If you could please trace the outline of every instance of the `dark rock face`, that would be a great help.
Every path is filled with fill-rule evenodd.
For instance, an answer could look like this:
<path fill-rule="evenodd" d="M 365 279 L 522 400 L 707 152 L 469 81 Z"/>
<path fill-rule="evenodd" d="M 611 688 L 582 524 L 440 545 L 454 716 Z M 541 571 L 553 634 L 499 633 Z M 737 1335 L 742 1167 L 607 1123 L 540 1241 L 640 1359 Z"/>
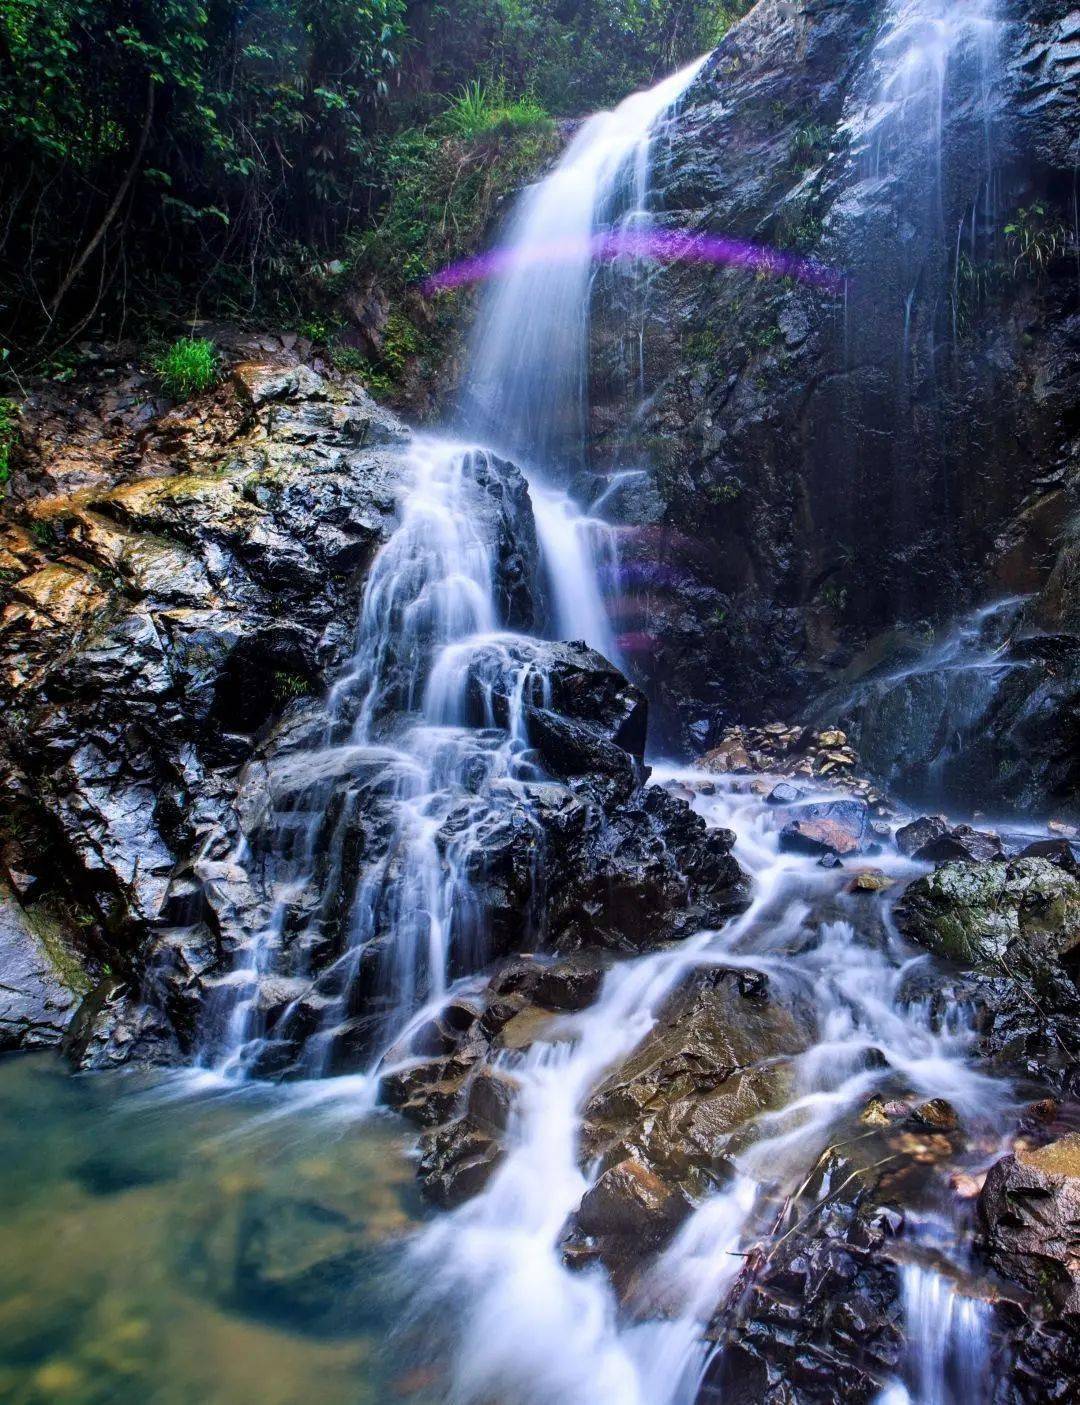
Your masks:
<path fill-rule="evenodd" d="M 996 1163 L 988 1175 L 979 1200 L 979 1212 L 988 1260 L 1004 1275 L 1034 1292 L 1056 1316 L 1064 1316 L 1080 1327 L 1080 1135 L 1073 1133 L 1038 1149 L 1021 1151 Z"/>
<path fill-rule="evenodd" d="M 1080 100 L 1070 62 L 1076 19 L 1062 5 L 1003 5 L 992 114 L 997 205 L 958 260 L 955 230 L 983 200 L 986 134 L 977 102 L 946 105 L 939 218 L 930 210 L 933 161 L 921 136 L 889 145 L 875 171 L 870 123 L 882 74 L 873 49 L 889 13 L 868 0 L 842 5 L 766 0 L 729 33 L 683 102 L 656 173 L 657 205 L 667 226 L 713 233 L 820 260 L 846 277 L 845 291 L 756 275 L 754 269 L 673 266 L 652 280 L 644 353 L 648 390 L 631 448 L 624 439 L 641 394 L 620 371 L 618 280 L 599 281 L 593 309 L 593 457 L 650 466 L 647 488 L 626 499 L 627 565 L 649 598 L 639 668 L 676 741 L 695 751 L 714 744 L 728 721 L 792 714 L 835 682 L 847 690 L 889 656 L 903 667 L 899 636 L 941 627 L 976 603 L 1042 588 L 1076 492 L 1075 410 L 1080 361 L 1072 262 L 1063 256 L 1041 279 L 1013 263 L 1003 230 L 1019 209 L 1041 201 L 1068 228 Z M 1034 806 L 1049 793 L 1064 798 L 1075 771 L 1075 644 L 1071 664 L 1050 670 L 1040 646 L 1011 674 L 984 748 L 980 774 L 1012 773 L 998 788 Z M 895 707 L 922 719 L 903 745 L 911 757 L 952 736 L 944 727 L 951 680 L 929 678 Z M 1075 548 L 1054 570 L 1057 597 L 1076 602 Z M 959 285 L 989 269 L 1001 270 L 996 292 L 969 296 Z M 1076 635 L 1057 606 L 1041 631 Z M 950 90 L 972 75 L 950 72 Z M 874 749 L 851 731 L 867 758 Z"/>
<path fill-rule="evenodd" d="M 99 951 L 119 975 L 166 1003 L 173 1021 L 190 1038 L 200 1002 L 199 980 L 223 960 L 221 916 L 182 872 L 184 859 L 202 847 L 230 846 L 239 767 L 251 754 L 258 732 L 298 696 L 315 689 L 347 648 L 358 599 L 357 580 L 391 524 L 406 431 L 358 388 L 348 392 L 302 365 L 250 364 L 239 367 L 218 419 L 187 427 L 187 453 L 197 470 L 91 485 L 74 495 L 31 504 L 39 536 L 13 525 L 3 538 L 19 573 L 2 624 L 7 750 L 27 812 L 53 834 L 55 861 L 91 917 Z"/>
<path fill-rule="evenodd" d="M 366 760 L 326 745 L 328 711 L 315 697 L 350 655 L 365 571 L 391 530 L 407 467 L 408 431 L 355 387 L 282 359 L 245 363 L 201 420 L 171 427 L 181 472 L 166 476 L 158 455 L 132 476 L 130 463 L 97 463 L 93 479 L 72 496 L 34 499 L 22 510 L 49 531 L 7 529 L 4 564 L 17 576 L 2 627 L 7 738 L 20 803 L 57 850 L 51 867 L 87 912 L 84 956 L 114 972 L 89 1001 L 67 1047 L 85 1063 L 170 1059 L 193 1045 L 237 999 L 239 958 L 259 932 L 281 925 L 251 1003 L 253 1026 L 265 1038 L 256 1072 L 264 1076 L 295 1075 L 303 1046 L 319 1034 L 327 1072 L 351 1071 L 371 1058 L 383 1011 L 397 996 L 392 944 L 381 927 L 394 920 L 396 784 L 377 748 Z M 508 633 L 467 652 L 462 726 L 477 728 L 477 760 L 434 838 L 440 855 L 467 868 L 468 910 L 457 913 L 450 975 L 463 975 L 521 950 L 606 948 L 632 953 L 722 922 L 747 902 L 748 883 L 730 854 L 732 835 L 708 830 L 683 799 L 643 786 L 647 706 L 641 692 L 585 645 L 549 643 Z M 536 539 L 526 481 L 514 466 L 478 449 L 466 463 L 471 522 L 492 563 L 495 606 L 505 626 L 525 630 L 542 624 Z M 513 724 L 526 736 L 532 780 L 488 789 L 483 754 Z M 386 869 L 373 938 L 352 954 L 350 916 L 366 874 Z M 389 662 L 376 713 L 390 736 L 405 698 L 406 659 Z M 427 1056 L 459 1057 L 457 1030 L 432 1032 Z M 528 974 L 535 1000 L 557 1004 L 558 975 Z M 279 920 L 273 884 L 303 876 Z M 599 978 L 582 967 L 570 982 L 582 1002 Z M 415 1100 L 415 1077 L 390 1095 L 403 1106 Z M 343 738 L 352 721 L 347 702 L 337 719 Z M 460 1066 L 435 1079 L 452 1085 Z"/>

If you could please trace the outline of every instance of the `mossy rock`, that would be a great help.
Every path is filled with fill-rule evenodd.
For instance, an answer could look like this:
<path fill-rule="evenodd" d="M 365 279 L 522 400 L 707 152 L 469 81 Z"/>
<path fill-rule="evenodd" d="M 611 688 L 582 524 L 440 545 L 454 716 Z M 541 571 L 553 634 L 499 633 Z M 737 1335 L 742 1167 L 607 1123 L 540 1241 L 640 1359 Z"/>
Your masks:
<path fill-rule="evenodd" d="M 1043 858 L 1019 858 L 1006 863 L 992 861 L 984 864 L 949 862 L 910 885 L 896 909 L 896 922 L 907 937 L 940 956 L 975 966 L 997 966 L 1012 955 L 1029 961 L 1057 961 L 1080 947 L 1080 884 L 1073 876 Z"/>

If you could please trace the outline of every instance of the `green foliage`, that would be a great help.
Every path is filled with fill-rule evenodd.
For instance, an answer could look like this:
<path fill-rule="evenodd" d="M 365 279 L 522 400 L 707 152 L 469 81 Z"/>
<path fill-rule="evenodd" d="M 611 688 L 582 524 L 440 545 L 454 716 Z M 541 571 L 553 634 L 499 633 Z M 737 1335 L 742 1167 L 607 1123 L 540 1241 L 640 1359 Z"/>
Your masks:
<path fill-rule="evenodd" d="M 842 613 L 846 607 L 848 599 L 848 591 L 847 587 L 834 581 L 830 581 L 822 587 L 820 594 L 823 601 L 828 607 L 838 613 Z"/>
<path fill-rule="evenodd" d="M 311 692 L 310 682 L 304 675 L 288 670 L 277 670 L 273 676 L 273 692 L 275 705 L 280 708 L 302 697 L 309 696 Z"/>
<path fill-rule="evenodd" d="M 586 0 L 552 5 L 549 0 L 153 0 L 0 0 L 0 225 L 5 239 L 0 272 L 0 338 L 22 358 L 72 342 L 83 329 L 114 331 L 128 315 L 271 312 L 290 325 L 325 310 L 334 280 L 326 266 L 391 268 L 404 283 L 419 278 L 447 248 L 469 248 L 502 196 L 532 173 L 554 144 L 552 113 L 577 116 L 609 104 L 710 47 L 751 0 Z"/>
<path fill-rule="evenodd" d="M 791 154 L 792 166 L 797 170 L 806 169 L 820 164 L 828 154 L 830 145 L 831 135 L 830 130 L 819 123 L 811 121 L 800 125 L 796 130 L 792 141 Z"/>
<path fill-rule="evenodd" d="M 359 349 L 349 345 L 337 345 L 332 348 L 331 359 L 336 369 L 345 372 L 365 375 L 370 373 L 370 367 L 367 359 Z"/>
<path fill-rule="evenodd" d="M 706 487 L 706 495 L 710 501 L 716 505 L 729 505 L 739 500 L 743 492 L 743 485 L 735 480 L 729 479 L 717 484 L 711 484 Z"/>
<path fill-rule="evenodd" d="M 970 334 L 984 309 L 1010 282 L 1009 269 L 996 261 L 973 261 L 966 252 L 961 252 L 957 258 L 951 295 L 953 322 L 956 333 L 963 337 Z"/>
<path fill-rule="evenodd" d="M 218 355 L 211 340 L 200 338 L 181 338 L 153 359 L 153 370 L 165 393 L 174 399 L 185 400 L 209 390 L 218 380 Z"/>
<path fill-rule="evenodd" d="M 471 140 L 505 129 L 548 129 L 551 125 L 551 118 L 544 108 L 530 96 L 508 101 L 503 84 L 490 87 L 476 79 L 461 88 L 451 100 L 439 123 L 442 130 L 454 136 Z"/>
<path fill-rule="evenodd" d="M 18 436 L 18 406 L 9 398 L 0 398 L 0 487 L 7 484 L 11 476 L 11 455 Z"/>
<path fill-rule="evenodd" d="M 1006 242 L 1013 257 L 1013 273 L 1023 273 L 1037 281 L 1041 279 L 1055 260 L 1067 251 L 1069 240 L 1069 233 L 1066 225 L 1040 202 L 1027 207 L 1020 208 L 1005 229 Z"/>

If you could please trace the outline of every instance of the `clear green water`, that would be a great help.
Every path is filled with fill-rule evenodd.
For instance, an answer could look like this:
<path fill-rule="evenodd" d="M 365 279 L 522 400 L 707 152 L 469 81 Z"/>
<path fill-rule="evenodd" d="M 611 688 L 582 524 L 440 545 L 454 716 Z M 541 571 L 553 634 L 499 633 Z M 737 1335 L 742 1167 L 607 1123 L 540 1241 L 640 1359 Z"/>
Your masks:
<path fill-rule="evenodd" d="M 72 1076 L 57 1060 L 37 1055 L 0 1060 L 0 1399 L 9 1405 L 333 1405 L 425 1399 L 427 1382 L 406 1364 L 411 1354 L 398 1328 L 397 1289 L 403 1244 L 420 1214 L 402 1126 L 338 1100 L 322 1109 L 295 1109 L 296 1092 L 277 1090 L 232 1094 L 128 1076 Z"/>

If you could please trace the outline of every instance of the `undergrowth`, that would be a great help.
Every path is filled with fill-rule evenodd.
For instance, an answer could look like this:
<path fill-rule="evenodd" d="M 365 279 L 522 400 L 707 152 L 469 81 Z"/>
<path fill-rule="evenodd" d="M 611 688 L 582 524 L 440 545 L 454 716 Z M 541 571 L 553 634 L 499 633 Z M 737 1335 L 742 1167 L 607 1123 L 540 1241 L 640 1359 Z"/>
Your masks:
<path fill-rule="evenodd" d="M 172 399 L 185 400 L 209 390 L 217 383 L 219 372 L 217 350 L 209 338 L 180 338 L 153 359 L 153 371 L 165 393 Z"/>

